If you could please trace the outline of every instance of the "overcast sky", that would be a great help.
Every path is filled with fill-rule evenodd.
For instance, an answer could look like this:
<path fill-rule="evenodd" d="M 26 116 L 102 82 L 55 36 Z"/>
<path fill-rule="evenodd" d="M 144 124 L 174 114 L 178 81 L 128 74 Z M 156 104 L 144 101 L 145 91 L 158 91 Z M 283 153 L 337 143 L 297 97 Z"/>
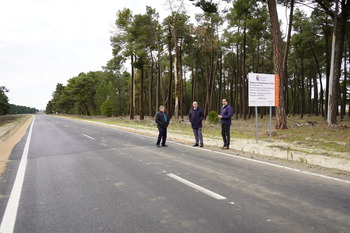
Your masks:
<path fill-rule="evenodd" d="M 44 110 L 47 103 L 50 99 L 57 83 L 62 83 L 66 85 L 68 79 L 77 76 L 80 72 L 99 71 L 112 56 L 112 50 L 109 41 L 118 9 L 130 8 L 134 14 L 144 13 L 146 5 L 156 8 L 162 18 L 168 15 L 169 11 L 165 5 L 166 0 L 150 0 L 144 1 L 138 0 L 17 0 L 0 0 L 0 86 L 5 86 L 11 91 L 7 93 L 11 104 L 22 105 Z M 187 8 L 190 15 L 200 11 L 189 2 Z"/>

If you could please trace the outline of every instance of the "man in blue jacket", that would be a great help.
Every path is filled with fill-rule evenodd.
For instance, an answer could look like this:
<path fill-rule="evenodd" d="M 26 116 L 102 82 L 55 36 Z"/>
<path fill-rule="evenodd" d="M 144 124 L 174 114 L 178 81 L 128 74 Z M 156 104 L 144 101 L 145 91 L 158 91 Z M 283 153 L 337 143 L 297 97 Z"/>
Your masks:
<path fill-rule="evenodd" d="M 229 104 L 228 106 L 228 102 L 226 98 L 222 99 L 222 101 L 223 106 L 222 107 L 221 114 L 217 116 L 221 119 L 221 124 L 222 128 L 221 129 L 221 133 L 223 138 L 224 146 L 221 148 L 225 150 L 229 149 L 230 143 L 230 132 L 231 120 L 233 113 L 232 107 Z"/>
<path fill-rule="evenodd" d="M 202 121 L 204 118 L 204 113 L 202 108 L 198 106 L 198 104 L 197 102 L 193 102 L 193 107 L 190 109 L 189 114 L 189 120 L 191 123 L 192 128 L 194 133 L 195 139 L 195 143 L 193 146 L 197 147 L 198 146 L 203 147 L 202 125 Z"/>

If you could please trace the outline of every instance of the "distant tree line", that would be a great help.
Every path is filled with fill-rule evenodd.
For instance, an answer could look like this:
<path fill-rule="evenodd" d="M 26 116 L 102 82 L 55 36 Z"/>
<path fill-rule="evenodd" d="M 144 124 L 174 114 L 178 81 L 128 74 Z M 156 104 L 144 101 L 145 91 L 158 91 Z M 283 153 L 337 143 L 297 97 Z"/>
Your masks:
<path fill-rule="evenodd" d="M 35 108 L 25 106 L 15 105 L 14 104 L 10 104 L 10 109 L 9 114 L 35 114 L 40 111 L 39 110 Z"/>
<path fill-rule="evenodd" d="M 0 115 L 15 114 L 34 114 L 38 112 L 39 110 L 30 107 L 22 106 L 11 104 L 10 105 L 9 100 L 6 94 L 6 93 L 10 91 L 5 87 L 4 86 L 0 86 Z"/>
<path fill-rule="evenodd" d="M 111 40 L 113 58 L 104 66 L 102 71 L 83 73 L 69 80 L 67 85 L 58 84 L 46 109 L 46 113 L 59 113 L 89 115 L 104 115 L 108 116 L 129 115 L 132 120 L 136 114 L 142 119 L 145 115 L 154 116 L 160 104 L 165 105 L 170 116 L 178 119 L 187 114 L 192 102 L 196 100 L 204 109 L 206 115 L 213 110 L 219 113 L 221 106 L 221 98 L 227 97 L 234 110 L 234 118 L 248 119 L 255 113 L 248 105 L 248 83 L 247 76 L 248 72 L 275 74 L 279 74 L 281 78 L 282 107 L 276 109 L 276 113 L 282 111 L 286 115 L 293 114 L 302 117 L 306 114 L 322 115 L 326 120 L 327 114 L 331 116 L 330 124 L 336 123 L 336 116 L 343 118 L 347 115 L 346 109 L 350 104 L 349 95 L 350 33 L 349 24 L 350 0 L 332 1 L 313 0 L 305 1 L 289 0 L 277 1 L 289 8 L 289 27 L 285 35 L 281 34 L 275 1 L 235 0 L 226 11 L 219 11 L 218 3 L 203 0 L 194 2 L 197 6 L 202 7 L 204 13 L 196 15 L 196 24 L 190 23 L 188 14 L 184 9 L 181 1 L 167 1 L 172 13 L 160 22 L 158 11 L 148 6 L 144 14 L 133 14 L 129 8 L 117 11 L 116 28 Z M 305 4 L 314 9 L 309 17 L 298 8 L 298 4 Z M 268 111 L 262 106 L 258 111 L 262 118 Z M 277 128 L 286 128 L 286 121 L 278 125 Z M 128 65 L 130 72 L 123 71 Z"/>
<path fill-rule="evenodd" d="M 2 86 L 0 86 L 0 115 L 5 115 L 9 113 L 10 109 L 9 99 L 8 98 L 6 94 L 8 91 L 8 89 L 6 87 Z"/>
<path fill-rule="evenodd" d="M 56 90 L 52 93 L 52 98 L 48 103 L 46 109 L 46 114 L 56 113 L 86 115 L 96 115 L 115 116 L 128 114 L 128 101 L 129 95 L 128 82 L 130 78 L 130 74 L 125 71 L 122 75 L 118 72 L 96 71 L 98 72 L 80 73 L 79 75 L 68 80 L 68 84 L 65 86 L 59 83 L 56 86 Z"/>

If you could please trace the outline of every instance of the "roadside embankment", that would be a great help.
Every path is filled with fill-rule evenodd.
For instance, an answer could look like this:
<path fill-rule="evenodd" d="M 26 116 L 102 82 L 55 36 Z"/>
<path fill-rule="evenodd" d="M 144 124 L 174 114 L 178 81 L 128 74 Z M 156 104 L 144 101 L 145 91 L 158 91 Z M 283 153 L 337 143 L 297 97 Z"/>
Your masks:
<path fill-rule="evenodd" d="M 25 134 L 32 121 L 33 115 L 16 115 L 14 116 L 1 116 L 0 119 L 0 178 L 3 173 L 6 167 L 7 162 L 12 151 L 15 146 L 22 138 Z"/>

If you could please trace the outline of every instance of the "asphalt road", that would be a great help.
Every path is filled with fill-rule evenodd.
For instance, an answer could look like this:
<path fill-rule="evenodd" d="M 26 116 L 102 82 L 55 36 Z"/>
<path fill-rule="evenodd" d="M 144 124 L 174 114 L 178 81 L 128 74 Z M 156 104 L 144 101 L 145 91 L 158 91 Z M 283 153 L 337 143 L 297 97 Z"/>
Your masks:
<path fill-rule="evenodd" d="M 9 201 L 14 194 L 15 180 L 20 170 L 20 164 L 27 138 L 29 139 L 26 163 L 17 211 L 13 214 L 15 223 L 13 232 L 38 232 L 42 233 L 71 232 L 121 232 L 125 233 L 140 232 L 158 233 L 179 232 L 189 233 L 244 232 L 294 232 L 350 232 L 350 183 L 306 174 L 210 151 L 170 142 L 168 148 L 155 148 L 155 138 L 153 138 L 63 118 L 48 116 L 36 116 L 31 130 L 13 150 L 7 170 L 0 181 L 0 220 L 7 218 Z M 9 221 L 0 223 L 4 233 Z"/>

